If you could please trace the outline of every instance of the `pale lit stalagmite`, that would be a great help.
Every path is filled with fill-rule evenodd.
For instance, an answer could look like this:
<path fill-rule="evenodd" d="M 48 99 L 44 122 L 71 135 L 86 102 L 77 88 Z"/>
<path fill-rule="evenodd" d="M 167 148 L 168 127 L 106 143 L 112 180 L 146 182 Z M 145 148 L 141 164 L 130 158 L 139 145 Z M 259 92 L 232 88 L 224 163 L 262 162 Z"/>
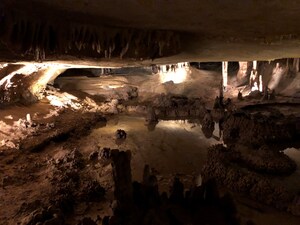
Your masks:
<path fill-rule="evenodd" d="M 258 78 L 257 65 L 257 61 L 253 61 L 253 63 L 250 77 L 249 82 L 249 84 L 252 92 L 253 91 L 259 90 L 259 89 L 258 85 L 259 86 L 258 82 L 259 82 Z"/>
<path fill-rule="evenodd" d="M 256 79 L 258 83 L 258 89 L 261 93 L 263 90 L 263 86 L 262 75 L 259 75 L 258 79 L 258 81 L 257 78 L 258 73 L 257 68 L 257 61 L 253 61 L 253 67 L 254 75 L 254 79 Z"/>
<path fill-rule="evenodd" d="M 259 91 L 262 92 L 263 90 L 263 86 L 262 75 L 260 75 L 259 78 Z"/>
<path fill-rule="evenodd" d="M 227 61 L 223 61 L 222 64 L 222 71 L 223 89 L 225 90 L 227 89 L 228 77 L 228 63 Z"/>

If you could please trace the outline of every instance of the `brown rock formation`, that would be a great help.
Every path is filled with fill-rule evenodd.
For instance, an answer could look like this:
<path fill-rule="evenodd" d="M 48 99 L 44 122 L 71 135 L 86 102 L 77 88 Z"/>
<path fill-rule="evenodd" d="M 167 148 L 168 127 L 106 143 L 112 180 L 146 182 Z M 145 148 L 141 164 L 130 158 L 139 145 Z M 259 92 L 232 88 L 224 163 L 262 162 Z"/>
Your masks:
<path fill-rule="evenodd" d="M 208 161 L 203 168 L 202 173 L 204 180 L 214 178 L 219 184 L 224 185 L 230 189 L 237 192 L 242 193 L 256 200 L 266 204 L 272 205 L 280 209 L 287 209 L 288 205 L 292 202 L 292 195 L 287 192 L 284 187 L 279 186 L 273 184 L 271 180 L 266 177 L 262 174 L 243 169 L 245 166 L 243 163 L 243 157 L 241 157 L 240 153 L 232 149 L 228 149 L 221 145 L 215 145 L 210 148 L 208 156 Z M 268 166 L 268 162 L 265 162 L 265 165 Z M 260 170 L 259 166 L 257 169 Z"/>

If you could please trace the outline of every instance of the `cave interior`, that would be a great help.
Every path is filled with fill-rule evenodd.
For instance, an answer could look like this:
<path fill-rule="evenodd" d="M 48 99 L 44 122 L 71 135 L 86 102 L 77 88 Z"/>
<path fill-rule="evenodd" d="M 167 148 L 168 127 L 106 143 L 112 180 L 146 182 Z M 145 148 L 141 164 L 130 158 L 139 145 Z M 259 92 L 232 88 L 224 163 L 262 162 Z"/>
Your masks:
<path fill-rule="evenodd" d="M 300 225 L 300 33 L 299 29 L 300 5 L 294 0 L 263 1 L 247 0 L 236 1 L 230 0 L 215 1 L 193 0 L 59 0 L 1 0 L 0 5 L 0 225 L 192 225 Z"/>

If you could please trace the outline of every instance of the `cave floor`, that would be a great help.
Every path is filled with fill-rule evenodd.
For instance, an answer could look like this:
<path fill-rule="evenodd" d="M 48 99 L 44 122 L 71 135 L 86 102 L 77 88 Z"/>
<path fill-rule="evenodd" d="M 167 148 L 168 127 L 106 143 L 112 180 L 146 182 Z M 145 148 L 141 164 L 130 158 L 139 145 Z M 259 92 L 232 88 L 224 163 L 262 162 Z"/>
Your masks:
<path fill-rule="evenodd" d="M 158 179 L 160 191 L 168 191 L 175 175 L 179 177 L 187 189 L 192 186 L 206 160 L 208 147 L 214 144 L 221 143 L 217 124 L 212 138 L 206 139 L 201 130 L 201 126 L 197 121 L 191 122 L 184 120 L 162 120 L 151 129 L 145 125 L 144 117 L 130 114 L 126 115 L 122 114 L 111 116 L 106 115 L 107 122 L 102 121 L 99 127 L 91 117 L 98 111 L 75 110 L 70 108 L 62 110 L 50 105 L 46 100 L 27 107 L 15 105 L 0 111 L 0 119 L 8 125 L 13 125 L 14 121 L 25 118 L 28 113 L 34 121 L 46 124 L 57 122 L 58 125 L 45 131 L 45 135 L 56 135 L 56 130 L 63 130 L 63 134 L 68 133 L 76 133 L 58 140 L 51 140 L 37 151 L 1 147 L 0 152 L 0 225 L 17 224 L 26 221 L 28 215 L 37 208 L 47 205 L 55 196 L 52 190 L 60 187 L 60 183 L 52 182 L 56 175 L 55 165 L 75 149 L 81 153 L 84 164 L 84 168 L 77 172 L 82 182 L 93 180 L 97 180 L 106 191 L 105 199 L 99 202 L 90 202 L 78 201 L 75 205 L 74 212 L 67 217 L 67 223 L 76 225 L 78 220 L 86 216 L 96 219 L 97 215 L 103 216 L 112 214 L 111 205 L 113 198 L 113 190 L 112 169 L 109 163 L 90 160 L 90 154 L 105 147 L 113 149 L 130 150 L 132 155 L 131 165 L 133 180 L 141 181 L 144 167 L 147 163 L 152 167 Z M 114 85 L 119 86 L 127 85 L 138 86 L 141 94 L 134 104 L 139 104 L 152 95 L 148 93 L 162 94 L 160 93 L 182 94 L 192 97 L 203 96 L 207 107 L 212 108 L 215 96 L 218 95 L 218 86 L 220 82 L 220 78 L 213 77 L 211 72 L 201 71 L 193 71 L 189 81 L 179 84 L 168 83 L 158 85 L 160 77 L 154 76 L 145 78 L 132 76 L 116 76 Z M 256 224 L 280 225 L 284 224 L 295 225 L 300 223 L 300 218 L 253 201 L 242 195 L 234 194 L 234 198 L 237 205 L 238 214 L 241 220 L 241 224 L 245 224 L 250 219 Z M 264 102 L 255 99 L 242 101 L 236 99 L 237 89 L 232 88 L 225 93 L 225 97 L 232 97 L 237 108 L 242 108 L 251 113 L 260 112 L 264 114 L 277 113 L 278 111 L 284 115 L 293 114 L 299 118 L 299 98 L 287 98 L 279 95 L 276 101 Z M 99 78 L 60 78 L 66 91 L 74 88 L 73 83 L 85 84 L 81 87 L 76 85 L 75 90 L 89 92 L 86 90 L 82 90 L 83 86 L 92 92 L 102 84 L 105 94 L 106 84 L 112 84 L 111 76 Z M 295 191 L 300 189 L 299 175 L 300 159 L 299 149 L 290 149 L 286 152 L 298 165 L 298 170 L 289 177 L 279 178 L 279 182 L 284 183 L 290 190 Z M 33 146 L 41 136 L 35 138 L 33 129 L 31 139 L 26 140 L 26 130 L 18 133 L 21 138 L 25 138 L 25 146 Z M 123 141 L 116 141 L 115 133 L 118 128 L 127 131 L 127 138 Z M 74 132 L 73 127 L 86 129 L 82 121 L 90 118 L 90 125 L 91 130 L 86 133 L 81 130 Z M 9 126 L 4 134 L 1 126 L 0 138 L 2 134 L 7 138 L 14 132 L 18 132 L 18 127 L 11 131 Z M 69 190 L 79 195 L 86 190 L 73 190 Z M 112 98 L 118 93 L 114 90 L 109 90 Z M 200 84 L 204 89 L 197 88 Z"/>
<path fill-rule="evenodd" d="M 176 174 L 183 182 L 187 188 L 192 185 L 206 159 L 207 147 L 218 142 L 218 130 L 215 130 L 214 138 L 206 139 L 202 133 L 200 125 L 181 121 L 161 121 L 156 125 L 155 130 L 150 131 L 144 124 L 144 118 L 131 116 L 113 116 L 108 119 L 106 125 L 94 129 L 86 136 L 72 138 L 59 142 L 52 142 L 41 151 L 24 153 L 14 150 L 0 153 L 0 174 L 2 182 L 0 198 L 0 224 L 16 224 L 21 221 L 27 212 L 49 201 L 54 196 L 51 196 L 53 185 L 50 181 L 53 174 L 53 168 L 50 162 L 63 158 L 74 148 L 78 149 L 83 155 L 85 168 L 80 172 L 80 176 L 98 180 L 107 191 L 106 200 L 96 203 L 87 203 L 81 202 L 76 205 L 74 213 L 68 219 L 68 224 L 76 224 L 76 221 L 85 216 L 89 216 L 94 219 L 99 215 L 103 218 L 104 215 L 111 215 L 110 204 L 113 198 L 113 185 L 110 165 L 93 162 L 89 160 L 89 155 L 98 149 L 105 147 L 125 150 L 129 149 L 132 153 L 132 170 L 133 180 L 141 181 L 144 165 L 148 164 L 153 167 L 158 178 L 160 191 L 168 191 L 173 178 Z M 250 219 L 257 224 L 299 224 L 300 219 L 289 214 L 281 212 L 248 199 L 243 196 L 236 195 L 235 198 L 240 216 L 244 222 Z M 116 142 L 114 134 L 117 129 L 124 129 L 128 136 L 123 142 Z"/>

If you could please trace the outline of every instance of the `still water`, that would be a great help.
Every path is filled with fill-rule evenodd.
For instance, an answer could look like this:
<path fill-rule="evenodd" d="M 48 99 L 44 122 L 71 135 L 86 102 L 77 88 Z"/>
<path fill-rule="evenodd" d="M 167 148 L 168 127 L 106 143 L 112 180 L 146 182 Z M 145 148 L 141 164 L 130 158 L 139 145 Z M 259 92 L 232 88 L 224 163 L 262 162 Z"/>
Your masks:
<path fill-rule="evenodd" d="M 209 146 L 218 143 L 219 130 L 217 124 L 212 138 L 207 139 L 201 131 L 201 125 L 196 123 L 192 123 L 185 121 L 177 121 L 173 120 L 165 121 L 161 121 L 154 127 L 149 128 L 145 125 L 145 121 L 143 117 L 119 116 L 110 119 L 105 127 L 99 128 L 94 130 L 91 135 L 98 140 L 98 146 L 102 147 L 117 148 L 123 150 L 130 150 L 132 153 L 132 169 L 133 179 L 141 179 L 144 165 L 148 164 L 157 170 L 159 174 L 198 174 L 202 166 L 205 162 L 207 154 L 207 150 Z M 117 129 L 122 129 L 126 131 L 128 137 L 122 142 L 116 142 L 115 133 Z"/>
<path fill-rule="evenodd" d="M 145 125 L 145 121 L 143 117 L 122 116 L 116 116 L 108 120 L 106 126 L 94 130 L 90 136 L 100 148 L 106 147 L 114 149 L 130 150 L 132 154 L 132 174 L 134 180 L 141 180 L 144 166 L 148 164 L 158 172 L 161 176 L 188 175 L 193 177 L 197 177 L 206 160 L 208 147 L 214 144 L 222 143 L 218 140 L 219 134 L 218 126 L 216 123 L 212 138 L 206 138 L 202 131 L 200 123 L 193 123 L 186 121 L 173 120 L 161 121 L 154 127 L 149 128 Z M 283 185 L 291 191 L 296 192 L 300 190 L 300 184 L 299 180 L 300 174 L 300 150 L 293 148 L 289 148 L 284 151 L 287 155 L 297 163 L 297 170 L 290 176 L 278 178 L 278 182 Z M 121 142 L 116 142 L 115 133 L 119 128 L 125 130 L 127 134 L 127 138 Z"/>

